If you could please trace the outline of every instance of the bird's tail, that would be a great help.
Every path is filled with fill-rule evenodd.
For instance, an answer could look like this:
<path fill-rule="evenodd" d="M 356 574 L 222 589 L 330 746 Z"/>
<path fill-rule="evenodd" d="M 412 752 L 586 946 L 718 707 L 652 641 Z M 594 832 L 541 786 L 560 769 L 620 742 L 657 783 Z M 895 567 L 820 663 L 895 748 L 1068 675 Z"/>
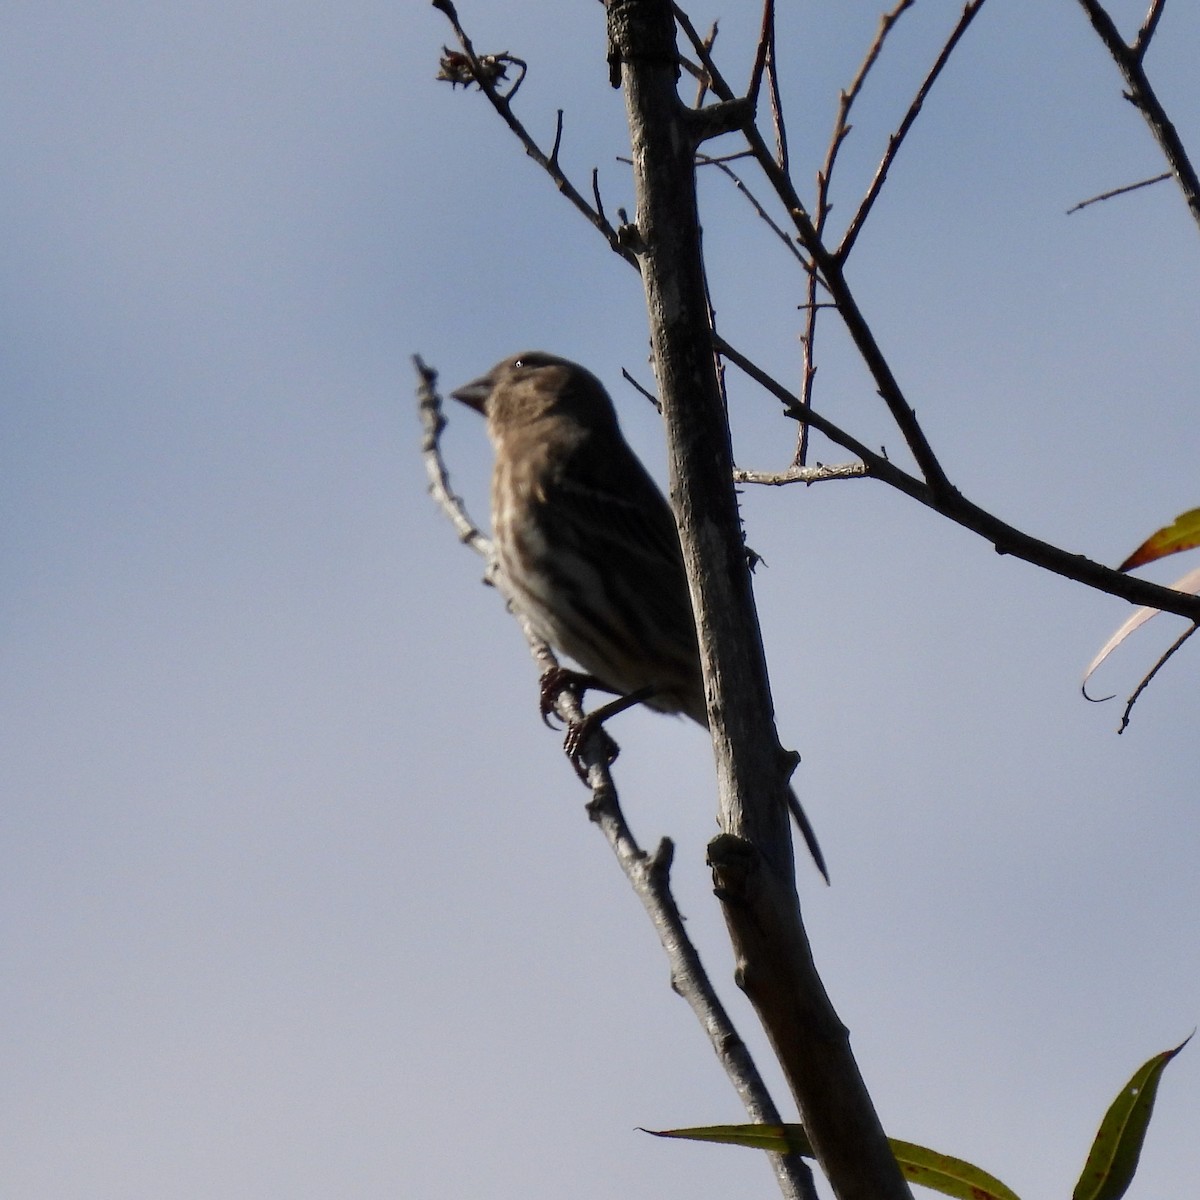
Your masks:
<path fill-rule="evenodd" d="M 811 824 L 794 790 L 789 785 L 788 794 L 788 804 L 790 812 L 814 862 L 828 885 L 830 881 L 824 857 Z"/>

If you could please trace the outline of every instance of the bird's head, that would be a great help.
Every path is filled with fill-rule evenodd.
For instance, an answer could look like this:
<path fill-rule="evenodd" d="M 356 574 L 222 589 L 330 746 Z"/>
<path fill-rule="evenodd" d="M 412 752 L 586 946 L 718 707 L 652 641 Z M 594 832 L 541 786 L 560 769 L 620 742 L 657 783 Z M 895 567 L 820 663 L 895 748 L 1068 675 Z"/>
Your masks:
<path fill-rule="evenodd" d="M 582 366 L 563 358 L 540 351 L 528 351 L 504 359 L 484 375 L 450 394 L 454 398 L 485 415 L 494 437 L 501 437 L 508 431 L 537 424 L 549 419 L 565 421 L 590 432 L 616 428 L 616 416 L 611 400 L 600 381 Z"/>

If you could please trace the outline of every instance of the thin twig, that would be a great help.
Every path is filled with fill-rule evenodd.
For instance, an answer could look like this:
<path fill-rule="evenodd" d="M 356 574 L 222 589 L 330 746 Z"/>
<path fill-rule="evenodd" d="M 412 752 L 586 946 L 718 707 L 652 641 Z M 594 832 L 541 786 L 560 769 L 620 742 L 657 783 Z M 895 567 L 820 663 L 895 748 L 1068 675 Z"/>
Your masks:
<path fill-rule="evenodd" d="M 851 109 L 882 50 L 886 37 L 903 14 L 916 0 L 899 0 L 894 8 L 883 14 L 876 34 L 850 86 L 840 93 L 838 109 L 823 165 L 817 174 L 814 224 L 817 236 L 823 238 L 827 220 L 832 208 L 829 193 L 838 154 L 850 131 L 849 117 Z M 811 267 L 808 271 L 805 325 L 800 337 L 802 362 L 800 399 L 803 408 L 811 411 L 817 370 L 815 343 L 820 306 L 817 302 L 818 272 Z M 793 458 L 794 467 L 802 469 L 806 465 L 809 440 L 809 424 L 801 420 L 798 426 L 796 449 Z"/>
<path fill-rule="evenodd" d="M 832 480 L 869 477 L 872 473 L 868 466 L 860 461 L 840 464 L 820 464 L 810 467 L 794 466 L 784 471 L 770 472 L 735 469 L 734 478 L 736 483 L 770 486 L 782 486 L 798 483 L 809 485 Z"/>
<path fill-rule="evenodd" d="M 672 988 L 689 1004 L 754 1124 L 777 1124 L 781 1118 L 751 1055 L 711 983 L 671 891 L 669 875 L 674 845 L 665 838 L 650 856 L 640 849 L 623 815 L 611 784 L 595 787 L 588 814 L 599 827 L 654 926 L 669 962 Z M 807 1179 L 811 1185 L 811 1171 L 798 1155 L 786 1155 L 786 1174 L 778 1177 L 781 1183 Z M 803 1186 L 789 1187 L 787 1194 L 800 1198 Z"/>
<path fill-rule="evenodd" d="M 761 87 L 761 83 L 773 34 L 774 18 L 774 0 L 764 0 L 764 5 L 759 37 L 756 47 L 755 57 L 746 93 L 751 105 L 756 108 Z"/>
<path fill-rule="evenodd" d="M 1093 27 L 1121 71 L 1128 86 L 1126 97 L 1142 114 L 1150 128 L 1182 192 L 1195 222 L 1200 228 L 1200 180 L 1180 136 L 1168 116 L 1143 69 L 1143 57 L 1161 14 L 1162 4 L 1153 2 L 1134 44 L 1126 45 L 1110 16 L 1099 0 L 1078 0 Z"/>
<path fill-rule="evenodd" d="M 661 403 L 658 397 L 648 389 L 641 384 L 626 368 L 622 368 L 622 377 L 651 404 L 657 412 L 661 414 L 662 408 Z"/>
<path fill-rule="evenodd" d="M 802 245 L 808 251 L 821 275 L 859 353 L 875 380 L 879 391 L 929 486 L 938 493 L 954 491 L 901 388 L 868 323 L 859 308 L 843 272 L 841 261 L 826 248 L 789 175 L 779 167 L 756 126 L 751 121 L 743 129 L 743 133 L 761 169 L 772 185 L 792 220 Z M 733 99 L 733 93 L 714 61 L 708 56 L 686 13 L 675 5 L 676 18 L 710 76 L 713 89 L 720 100 Z M 973 0 L 977 6 L 984 0 Z"/>
<path fill-rule="evenodd" d="M 470 38 L 461 25 L 452 0 L 431 0 L 433 6 L 447 17 L 474 73 L 476 83 L 493 107 L 521 142 L 527 154 L 551 176 L 559 190 L 568 200 L 605 238 L 612 250 L 637 269 L 638 263 L 636 255 L 622 244 L 618 232 L 598 209 L 592 207 L 562 171 L 557 163 L 558 137 L 550 156 L 544 152 L 512 110 L 511 102 L 512 88 L 507 94 L 499 91 L 487 72 L 483 70 Z M 561 136 L 561 112 L 556 129 Z"/>
<path fill-rule="evenodd" d="M 819 274 L 811 265 L 806 272 L 806 295 L 804 329 L 800 335 L 801 357 L 801 377 L 800 404 L 803 410 L 811 411 L 817 371 L 815 348 L 819 305 L 817 298 Z M 803 469 L 807 461 L 810 427 L 808 422 L 802 420 L 798 423 L 796 445 L 793 457 L 793 468 Z"/>
<path fill-rule="evenodd" d="M 1044 542 L 1012 526 L 964 498 L 937 466 L 932 483 L 921 457 L 917 458 L 927 480 L 911 475 L 814 410 L 806 409 L 799 398 L 720 337 L 713 338 L 720 352 L 784 404 L 786 412 L 809 425 L 867 465 L 869 474 L 992 542 L 1000 553 L 1011 554 L 1055 573 L 1134 604 L 1150 606 L 1200 622 L 1200 600 L 1131 576 L 1120 574 L 1101 564 Z M 780 172 L 757 131 L 750 127 L 745 131 L 750 150 L 785 205 L 804 246 L 819 253 L 813 257 L 833 297 L 862 356 L 889 408 L 898 400 L 906 410 L 908 406 L 852 297 L 837 262 L 817 237 L 808 213 L 786 174 Z M 732 91 L 710 58 L 704 65 L 719 99 L 733 99 Z M 702 41 L 684 12 L 676 8 L 677 20 L 694 47 Z M 638 267 L 632 251 L 614 247 L 623 259 Z M 450 0 L 432 0 L 443 12 Z"/>
<path fill-rule="evenodd" d="M 718 155 L 706 155 L 700 156 L 705 163 L 710 164 L 727 163 L 742 160 L 752 160 L 754 156 L 751 150 L 742 150 Z M 631 162 L 628 158 L 620 161 Z"/>
<path fill-rule="evenodd" d="M 701 67 L 697 66 L 692 73 L 698 84 L 696 95 L 693 102 L 693 107 L 698 110 L 702 106 L 708 92 L 709 84 L 707 76 Z M 705 40 L 706 47 L 711 51 L 719 32 L 719 24 L 715 19 Z"/>
<path fill-rule="evenodd" d="M 810 270 L 810 264 L 800 250 L 793 237 L 773 219 L 739 174 L 727 165 L 734 158 L 744 157 L 744 153 L 739 155 L 715 157 L 700 153 L 695 156 L 699 165 L 716 167 L 732 181 L 737 189 L 743 194 L 754 209 L 756 214 L 784 244 L 792 255 L 796 258 L 806 270 Z"/>
<path fill-rule="evenodd" d="M 549 157 L 549 162 L 556 171 L 559 167 L 559 160 L 558 156 L 561 145 L 564 123 L 564 113 L 562 109 L 556 109 L 556 126 L 554 139 L 551 151 Z"/>
<path fill-rule="evenodd" d="M 816 223 L 818 231 L 822 232 L 829 209 L 828 193 L 838 153 L 850 130 L 849 119 L 850 112 L 882 50 L 886 38 L 903 13 L 914 4 L 916 0 L 899 0 L 895 7 L 882 15 L 876 35 L 868 49 L 850 86 L 840 93 L 838 108 L 824 162 L 817 178 L 818 202 L 816 206 Z"/>
<path fill-rule="evenodd" d="M 1133 707 L 1159 671 L 1165 666 L 1168 661 L 1200 627 L 1196 624 L 1191 624 L 1160 657 L 1149 672 L 1145 675 L 1127 701 L 1117 733 L 1122 734 L 1129 726 Z"/>
<path fill-rule="evenodd" d="M 904 140 L 915 121 L 934 84 L 959 41 L 983 5 L 984 0 L 969 0 L 953 30 L 916 94 L 899 126 L 890 137 L 884 154 L 864 197 L 849 224 L 835 253 L 835 257 L 841 262 L 845 261 L 879 195 L 891 166 Z"/>
<path fill-rule="evenodd" d="M 593 198 L 595 205 L 595 209 L 601 220 L 607 222 L 599 187 L 599 183 L 598 168 L 593 166 L 591 178 Z"/>
<path fill-rule="evenodd" d="M 1066 215 L 1070 215 L 1093 204 L 1107 200 L 1147 186 L 1169 180 L 1172 176 L 1170 172 L 1165 172 L 1151 178 L 1142 180 L 1136 183 L 1115 188 L 1077 203 L 1065 211 Z"/>
<path fill-rule="evenodd" d="M 493 557 L 492 544 L 466 512 L 464 501 L 453 491 L 440 447 L 440 439 L 446 425 L 440 398 L 436 390 L 437 372 L 426 365 L 417 354 L 411 359 L 420 378 L 418 392 L 419 412 L 422 424 L 422 457 L 429 480 L 429 493 L 454 526 L 459 539 L 490 563 Z"/>
<path fill-rule="evenodd" d="M 777 47 L 774 4 L 772 0 L 768 0 L 764 16 L 767 35 L 766 40 L 766 68 L 769 85 L 772 125 L 776 142 L 776 164 L 785 172 L 789 170 L 789 159 L 786 127 L 779 83 Z"/>
<path fill-rule="evenodd" d="M 1166 0 L 1151 0 L 1150 6 L 1131 48 L 1139 61 L 1143 59 L 1157 28 L 1158 23 L 1164 9 Z"/>
<path fill-rule="evenodd" d="M 786 415 L 806 421 L 840 447 L 863 461 L 871 477 L 876 478 L 992 543 L 998 553 L 1010 555 L 1129 602 L 1178 614 L 1194 622 L 1200 622 L 1200 598 L 1113 570 L 1106 565 L 1045 542 L 1007 523 L 966 498 L 957 489 L 939 490 L 896 466 L 885 454 L 872 450 L 817 411 L 805 411 L 798 398 L 745 355 L 721 339 L 717 345 L 723 355 L 783 404 Z"/>

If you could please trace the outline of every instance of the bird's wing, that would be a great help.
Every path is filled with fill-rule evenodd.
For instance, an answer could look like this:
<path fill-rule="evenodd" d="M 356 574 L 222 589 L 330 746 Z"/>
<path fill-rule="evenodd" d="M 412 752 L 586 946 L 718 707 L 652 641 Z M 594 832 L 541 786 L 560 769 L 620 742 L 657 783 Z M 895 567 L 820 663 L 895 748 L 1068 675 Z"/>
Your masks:
<path fill-rule="evenodd" d="M 591 444 L 554 482 L 547 495 L 543 519 L 554 526 L 560 545 L 571 545 L 593 561 L 606 564 L 623 579 L 609 579 L 610 587 L 626 586 L 637 594 L 650 627 L 672 637 L 676 652 L 691 659 L 696 656 L 694 622 L 676 524 L 667 500 L 622 438 L 602 454 Z M 584 466 L 604 471 L 602 478 Z"/>

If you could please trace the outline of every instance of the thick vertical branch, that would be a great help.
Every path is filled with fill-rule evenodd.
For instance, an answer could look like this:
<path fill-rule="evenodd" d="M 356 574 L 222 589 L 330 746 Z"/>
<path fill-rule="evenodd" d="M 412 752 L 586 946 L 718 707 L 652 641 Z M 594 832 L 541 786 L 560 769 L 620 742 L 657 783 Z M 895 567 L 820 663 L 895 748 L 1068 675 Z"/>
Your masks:
<path fill-rule="evenodd" d="M 732 450 L 716 376 L 701 257 L 694 177 L 694 140 L 687 110 L 677 96 L 677 56 L 670 5 L 659 0 L 610 0 L 609 11 L 610 43 L 620 58 L 629 113 L 637 204 L 635 248 L 643 274 L 656 376 L 671 448 L 670 492 L 681 530 L 704 661 L 710 723 L 717 749 L 719 780 L 725 829 L 744 834 L 769 849 L 773 869 L 782 878 L 792 879 L 785 805 L 774 802 L 782 796 L 789 764 L 776 739 L 761 645 L 732 482 Z"/>
<path fill-rule="evenodd" d="M 611 66 L 624 88 L 631 133 L 637 203 L 636 232 L 629 237 L 639 258 L 649 314 L 653 352 L 671 453 L 671 486 L 700 638 L 709 715 L 717 761 L 724 834 L 709 849 L 738 963 L 739 982 L 756 1007 L 797 1100 L 810 1140 L 839 1200 L 911 1200 L 849 1049 L 848 1037 L 815 971 L 796 899 L 784 798 L 788 761 L 776 738 L 764 658 L 738 518 L 729 434 L 716 380 L 704 287 L 693 163 L 698 122 L 677 95 L 678 60 L 671 0 L 607 0 Z M 716 115 L 710 107 L 704 125 L 711 129 Z"/>

